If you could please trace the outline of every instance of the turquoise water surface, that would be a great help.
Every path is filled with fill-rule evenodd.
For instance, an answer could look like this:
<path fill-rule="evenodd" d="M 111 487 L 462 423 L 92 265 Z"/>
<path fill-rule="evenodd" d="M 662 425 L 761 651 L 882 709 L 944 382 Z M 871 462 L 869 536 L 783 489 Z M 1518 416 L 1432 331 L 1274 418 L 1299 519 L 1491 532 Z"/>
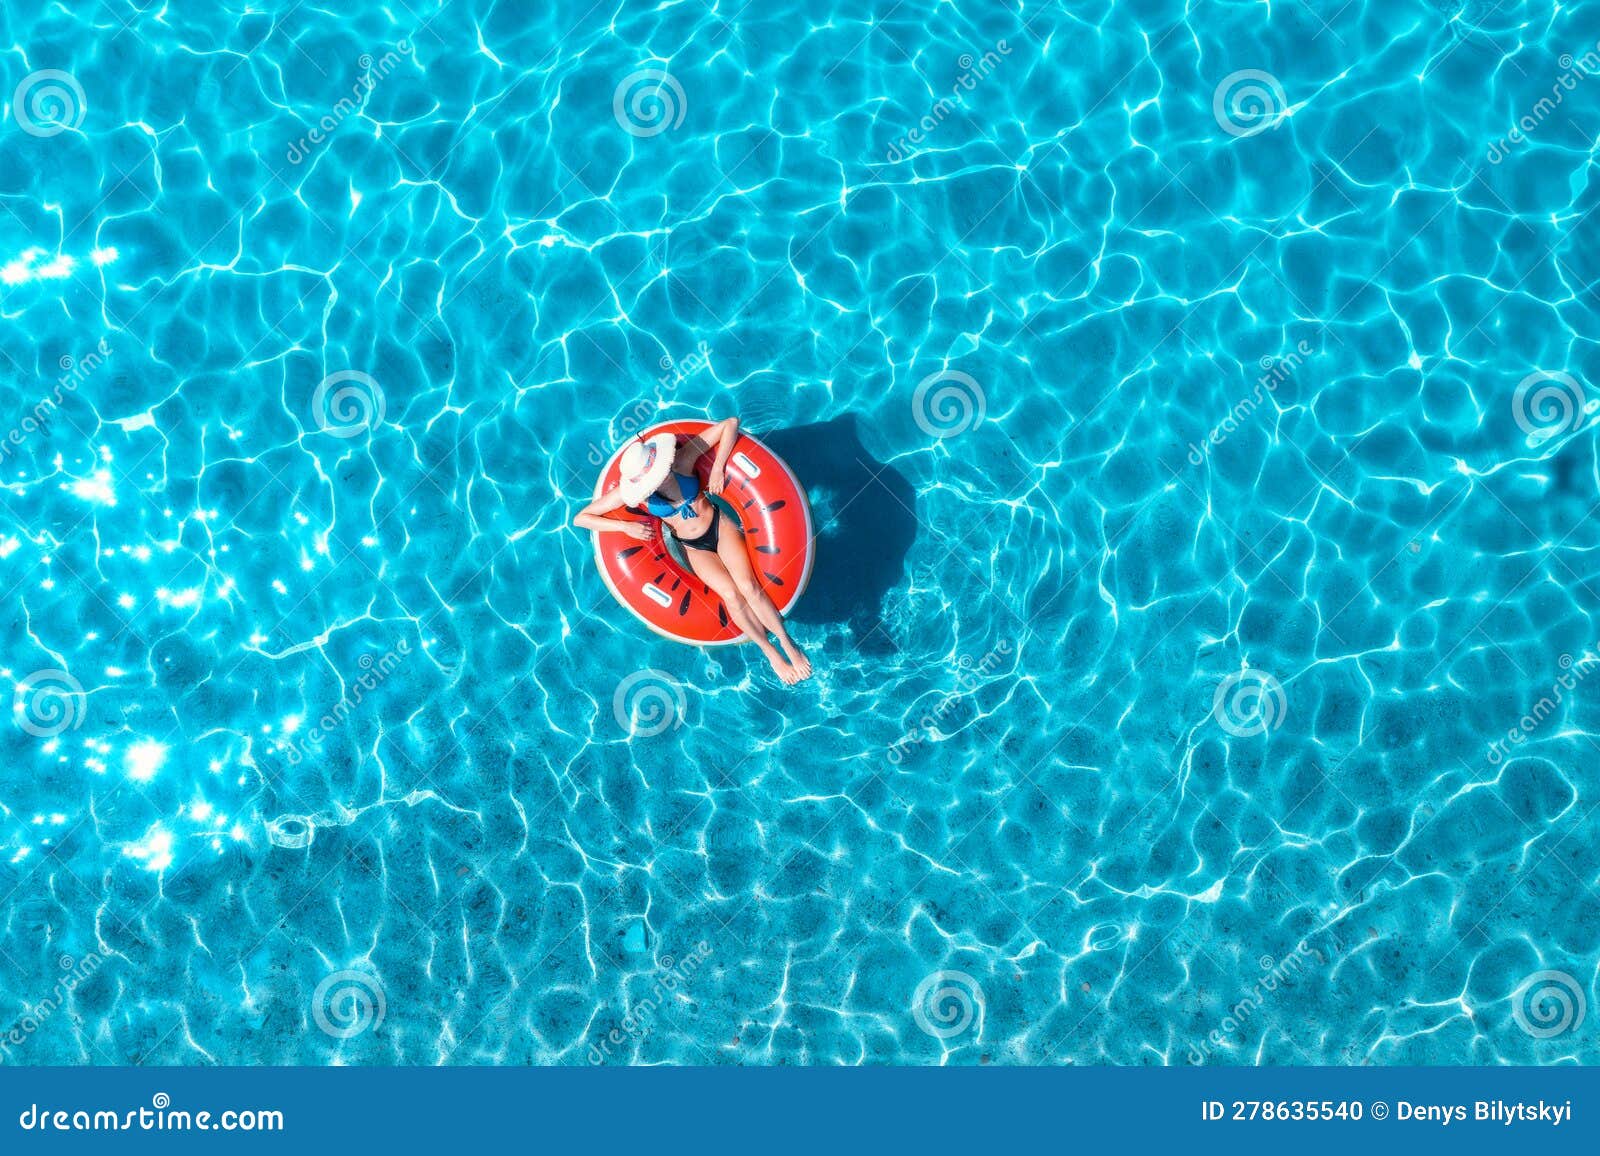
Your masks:
<path fill-rule="evenodd" d="M 7 1063 L 1361 1064 L 1595 1062 L 1600 942 L 1600 679 L 1596 309 L 1600 28 L 1591 9 L 1540 2 L 859 2 L 504 3 L 59 5 L 6 3 L 0 132 L 0 574 L 12 722 L 0 735 L 0 1059 Z M 574 516 L 620 441 L 656 419 L 735 415 L 785 457 L 810 490 L 820 532 L 813 584 L 791 622 L 818 675 L 786 690 L 750 647 L 695 650 L 654 637 L 609 598 Z"/>

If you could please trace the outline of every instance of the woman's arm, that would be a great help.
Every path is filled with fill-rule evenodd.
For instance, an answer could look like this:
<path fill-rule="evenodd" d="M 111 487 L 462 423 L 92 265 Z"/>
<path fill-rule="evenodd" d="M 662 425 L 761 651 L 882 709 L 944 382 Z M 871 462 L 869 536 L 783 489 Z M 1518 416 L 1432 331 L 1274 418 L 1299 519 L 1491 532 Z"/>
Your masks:
<path fill-rule="evenodd" d="M 620 532 L 642 541 L 650 540 L 654 534 L 654 527 L 646 522 L 617 519 L 604 516 L 625 505 L 618 490 L 614 489 L 601 497 L 591 502 L 573 518 L 573 523 L 576 527 L 597 532 Z"/>
<path fill-rule="evenodd" d="M 720 494 L 725 484 L 725 470 L 739 436 L 739 420 L 735 417 L 731 417 L 718 423 L 706 434 L 716 438 L 716 455 L 709 475 L 708 488 L 712 493 Z"/>
<path fill-rule="evenodd" d="M 717 451 L 719 461 L 725 461 L 737 436 L 739 425 L 737 418 L 731 418 L 710 424 L 704 431 L 682 441 L 675 454 L 673 470 L 685 474 L 691 471 L 700 458 L 708 452 Z"/>

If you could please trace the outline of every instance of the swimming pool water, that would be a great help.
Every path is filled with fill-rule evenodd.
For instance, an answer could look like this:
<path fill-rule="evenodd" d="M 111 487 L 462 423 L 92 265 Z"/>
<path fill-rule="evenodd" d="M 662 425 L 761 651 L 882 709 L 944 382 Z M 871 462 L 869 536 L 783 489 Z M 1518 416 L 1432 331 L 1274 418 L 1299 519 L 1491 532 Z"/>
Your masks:
<path fill-rule="evenodd" d="M 57 5 L 6 4 L 0 175 L 3 665 L 15 710 L 0 740 L 0 1059 L 10 1063 L 1550 1063 L 1596 1059 L 1598 637 L 1594 130 L 1600 125 L 1600 31 L 1584 10 L 1546 2 L 941 4 L 854 0 L 531 6 L 498 3 Z M 652 636 L 609 600 L 572 518 L 618 441 L 656 417 L 735 415 L 787 457 L 813 494 L 819 567 L 793 626 L 819 673 L 786 691 L 750 648 L 692 651 Z"/>

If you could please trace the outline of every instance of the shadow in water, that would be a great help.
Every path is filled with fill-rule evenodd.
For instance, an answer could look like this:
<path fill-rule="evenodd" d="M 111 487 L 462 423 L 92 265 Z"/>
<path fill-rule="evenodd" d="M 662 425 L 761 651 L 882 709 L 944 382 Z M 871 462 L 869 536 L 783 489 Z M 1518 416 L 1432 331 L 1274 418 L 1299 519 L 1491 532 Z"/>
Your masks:
<path fill-rule="evenodd" d="M 883 596 L 905 579 L 905 559 L 916 533 L 916 493 L 902 474 L 874 460 L 860 442 L 855 414 L 848 414 L 824 423 L 789 428 L 757 435 L 789 464 L 811 498 L 817 538 L 815 563 L 808 590 L 789 618 L 796 623 L 845 623 L 852 629 L 863 652 L 880 654 L 894 650 L 887 632 L 881 631 Z"/>

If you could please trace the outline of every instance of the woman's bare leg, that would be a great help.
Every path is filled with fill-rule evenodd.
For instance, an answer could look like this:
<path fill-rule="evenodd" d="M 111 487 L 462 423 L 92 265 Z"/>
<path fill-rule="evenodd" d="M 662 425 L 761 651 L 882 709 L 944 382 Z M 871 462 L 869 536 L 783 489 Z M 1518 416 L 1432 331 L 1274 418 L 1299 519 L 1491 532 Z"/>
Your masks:
<path fill-rule="evenodd" d="M 743 535 L 734 528 L 730 519 L 719 541 L 717 554 L 739 593 L 761 625 L 777 637 L 788 659 L 803 680 L 811 675 L 812 667 L 805 653 L 790 636 L 783 618 L 768 594 L 756 577 L 743 540 Z"/>
<path fill-rule="evenodd" d="M 778 651 L 769 640 L 761 622 L 740 594 L 734 580 L 718 556 L 708 551 L 690 549 L 685 552 L 695 573 L 723 600 L 731 620 L 763 653 L 780 679 L 787 685 L 793 685 L 803 677 Z"/>

